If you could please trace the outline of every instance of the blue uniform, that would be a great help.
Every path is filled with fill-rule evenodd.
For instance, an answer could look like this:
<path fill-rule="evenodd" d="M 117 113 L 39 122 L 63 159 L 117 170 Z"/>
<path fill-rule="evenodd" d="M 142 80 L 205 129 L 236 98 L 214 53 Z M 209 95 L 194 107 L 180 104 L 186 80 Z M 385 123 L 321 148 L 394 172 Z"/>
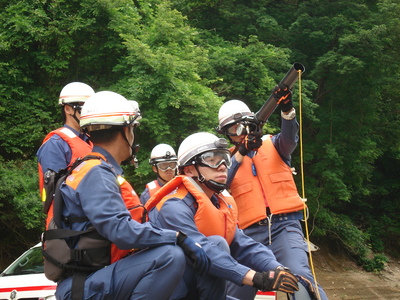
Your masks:
<path fill-rule="evenodd" d="M 314 279 L 309 266 L 308 257 L 308 247 L 304 239 L 302 227 L 300 221 L 304 216 L 298 212 L 281 215 L 274 215 L 270 221 L 271 225 L 269 230 L 269 222 L 262 222 L 263 225 L 256 223 L 244 229 L 245 233 L 256 241 L 263 244 L 272 250 L 277 260 L 290 269 L 292 273 L 300 275 L 306 278 L 314 285 Z M 299 125 L 295 118 L 291 120 L 282 120 L 281 132 L 271 138 L 274 145 L 284 162 L 289 166 L 291 165 L 291 155 L 297 145 Z M 256 292 L 254 288 L 246 286 L 240 287 L 228 283 L 228 294 L 243 300 L 254 299 Z M 231 183 L 237 171 L 241 164 L 236 161 L 235 157 L 232 157 L 232 166 L 229 170 L 228 175 L 228 184 Z M 319 293 L 322 300 L 326 300 L 327 296 L 319 285 Z M 251 157 L 255 155 L 255 151 L 250 151 L 247 155 Z"/>
<path fill-rule="evenodd" d="M 42 167 L 43 172 L 45 172 L 49 169 L 56 171 L 66 168 L 70 164 L 72 156 L 72 151 L 68 143 L 59 136 L 55 134 L 44 144 L 38 149 L 37 153 L 38 161 Z M 88 142 L 89 139 L 87 135 L 74 129 L 67 125 L 63 126 L 69 129 L 75 134 L 81 138 L 83 142 Z"/>
<path fill-rule="evenodd" d="M 175 230 L 181 230 L 189 236 L 201 244 L 211 261 L 211 266 L 208 273 L 204 275 L 195 277 L 192 270 L 188 265 L 183 278 L 183 283 L 180 284 L 174 293 L 172 299 L 179 299 L 185 297 L 185 299 L 224 299 L 226 292 L 226 281 L 230 281 L 237 285 L 241 285 L 245 274 L 251 269 L 262 272 L 268 270 L 273 269 L 282 264 L 277 261 L 272 253 L 269 249 L 245 235 L 243 231 L 237 228 L 232 242 L 229 246 L 223 238 L 218 236 L 207 237 L 200 233 L 195 223 L 194 218 L 197 210 L 196 201 L 192 195 L 188 193 L 184 199 L 176 198 L 170 198 L 163 205 L 160 211 L 156 209 L 152 209 L 149 214 L 150 221 L 163 228 L 167 228 Z"/>
<path fill-rule="evenodd" d="M 117 175 L 122 175 L 122 169 L 110 154 L 102 148 L 95 146 L 92 152 L 97 152 L 105 156 L 108 162 L 101 161 L 99 165 L 93 167 L 84 177 L 75 190 L 64 183 L 61 187 L 61 191 L 65 204 L 63 211 L 63 217 L 87 217 L 89 221 L 79 223 L 63 224 L 63 228 L 75 230 L 84 230 L 93 225 L 100 234 L 121 249 L 139 248 L 144 250 L 140 251 L 89 275 L 85 283 L 84 294 L 86 299 L 167 299 L 179 281 L 184 271 L 186 262 L 184 254 L 181 248 L 175 245 L 176 241 L 176 231 L 159 229 L 149 223 L 141 224 L 133 220 L 123 201 L 117 181 Z M 70 299 L 70 294 L 72 278 L 70 277 L 58 284 L 56 292 L 57 299 Z"/>

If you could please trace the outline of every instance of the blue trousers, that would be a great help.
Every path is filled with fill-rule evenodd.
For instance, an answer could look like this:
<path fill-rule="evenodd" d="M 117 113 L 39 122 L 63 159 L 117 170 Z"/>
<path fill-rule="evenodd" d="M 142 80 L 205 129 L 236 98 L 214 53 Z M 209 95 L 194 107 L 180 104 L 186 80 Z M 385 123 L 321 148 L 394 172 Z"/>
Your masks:
<path fill-rule="evenodd" d="M 307 243 L 305 242 L 300 220 L 278 220 L 278 218 L 273 218 L 271 226 L 271 245 L 269 242 L 270 237 L 268 227 L 268 225 L 252 225 L 244 230 L 245 233 L 256 241 L 261 243 L 271 249 L 278 261 L 290 269 L 293 274 L 301 275 L 309 280 L 314 285 L 314 278 L 309 266 L 308 255 L 308 250 Z M 248 286 L 239 287 L 239 286 L 230 282 L 228 284 L 228 295 L 235 297 L 242 300 L 253 300 L 257 291 L 255 288 Z M 323 289 L 318 284 L 318 289 L 321 300 L 326 300 L 328 299 Z"/>
<path fill-rule="evenodd" d="M 151 300 L 156 299 L 169 299 L 174 289 L 180 281 L 185 269 L 186 261 L 185 255 L 180 247 L 172 245 L 165 245 L 140 251 L 114 263 L 89 275 L 85 281 L 84 292 L 84 299 L 89 299 L 93 300 L 102 299 L 119 299 L 123 300 L 132 299 L 147 299 Z M 56 299 L 71 299 L 71 292 L 72 276 L 58 283 L 56 291 Z"/>

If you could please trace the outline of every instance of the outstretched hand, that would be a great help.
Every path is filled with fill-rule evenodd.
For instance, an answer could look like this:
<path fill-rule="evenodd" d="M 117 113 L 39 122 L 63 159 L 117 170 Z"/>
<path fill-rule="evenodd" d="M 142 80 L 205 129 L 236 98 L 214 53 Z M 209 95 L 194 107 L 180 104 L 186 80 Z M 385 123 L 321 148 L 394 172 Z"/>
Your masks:
<path fill-rule="evenodd" d="M 293 108 L 292 98 L 292 94 L 291 91 L 285 84 L 279 83 L 279 84 L 275 86 L 272 92 L 277 103 L 279 107 L 283 112 L 287 112 Z"/>

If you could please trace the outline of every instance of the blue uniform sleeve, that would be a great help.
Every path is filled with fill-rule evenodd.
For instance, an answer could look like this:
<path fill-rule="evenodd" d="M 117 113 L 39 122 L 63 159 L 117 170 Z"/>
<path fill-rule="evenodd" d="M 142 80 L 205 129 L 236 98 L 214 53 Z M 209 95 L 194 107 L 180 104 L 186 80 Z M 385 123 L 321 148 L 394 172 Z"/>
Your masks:
<path fill-rule="evenodd" d="M 256 271 L 261 272 L 273 269 L 281 265 L 276 259 L 273 253 L 269 248 L 262 244 L 254 240 L 250 237 L 245 234 L 241 229 L 237 229 L 235 236 L 230 246 L 231 250 L 231 255 L 236 258 L 238 262 L 251 268 Z"/>
<path fill-rule="evenodd" d="M 64 184 L 61 189 L 65 204 L 64 215 L 69 216 L 86 216 L 89 220 L 87 224 L 77 223 L 73 223 L 73 230 L 81 230 L 85 229 L 92 224 L 100 234 L 115 244 L 121 249 L 143 248 L 176 243 L 176 232 L 174 231 L 156 228 L 149 223 L 141 224 L 132 219 L 121 196 L 119 186 L 117 182 L 115 174 L 108 165 L 102 163 L 101 165 L 93 167 L 86 175 L 75 190 Z"/>
<path fill-rule="evenodd" d="M 232 156 L 231 160 L 232 164 L 228 171 L 227 186 L 229 187 L 233 180 L 237 171 L 241 164 L 237 162 L 235 156 Z"/>
<path fill-rule="evenodd" d="M 187 201 L 176 198 L 172 198 L 165 202 L 160 212 L 153 208 L 150 213 L 150 221 L 163 228 L 167 228 L 183 232 L 201 244 L 211 261 L 211 266 L 208 274 L 226 279 L 240 285 L 245 275 L 251 268 L 240 264 L 228 253 L 209 241 L 207 237 L 200 233 L 194 221 L 195 211 L 196 211 L 194 207 L 187 204 L 188 203 L 194 204 L 194 201 Z"/>
<path fill-rule="evenodd" d="M 140 196 L 140 200 L 143 205 L 145 205 L 148 200 L 149 200 L 150 196 L 150 194 L 148 189 L 147 186 Z"/>
<path fill-rule="evenodd" d="M 71 150 L 67 142 L 66 142 L 61 138 L 55 134 L 41 146 L 37 152 L 38 161 L 42 167 L 43 173 L 44 173 L 49 169 L 56 171 L 66 168 L 71 160 L 72 154 Z"/>
<path fill-rule="evenodd" d="M 282 159 L 287 165 L 291 166 L 291 155 L 297 146 L 298 140 L 298 135 L 299 125 L 295 117 L 293 120 L 288 120 L 282 119 L 281 132 L 276 135 L 274 135 L 271 139 L 275 147 L 280 155 Z"/>

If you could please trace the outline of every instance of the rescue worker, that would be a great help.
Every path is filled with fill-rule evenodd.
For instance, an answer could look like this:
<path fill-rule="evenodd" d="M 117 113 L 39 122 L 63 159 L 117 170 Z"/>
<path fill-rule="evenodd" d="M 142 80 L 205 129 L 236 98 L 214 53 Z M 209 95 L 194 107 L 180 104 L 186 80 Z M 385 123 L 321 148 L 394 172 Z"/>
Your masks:
<path fill-rule="evenodd" d="M 137 102 L 128 100 L 115 92 L 103 91 L 95 94 L 86 101 L 83 107 L 80 121 L 81 127 L 89 132 L 94 145 L 88 160 L 84 160 L 66 179 L 61 186 L 60 190 L 64 205 L 62 211 L 62 229 L 68 229 L 67 232 L 84 231 L 94 228 L 98 234 L 123 251 L 131 249 L 143 249 L 133 250 L 123 258 L 117 253 L 104 253 L 103 256 L 110 257 L 111 264 L 87 275 L 83 283 L 81 299 L 168 299 L 183 274 L 185 267 L 185 254 L 189 257 L 198 272 L 208 271 L 209 261 L 203 249 L 184 233 L 171 230 L 155 228 L 149 222 L 141 223 L 134 220 L 126 207 L 124 195 L 119 183 L 122 174 L 121 163 L 131 158 L 135 151 L 135 129 L 139 126 L 140 112 Z M 78 293 L 79 287 L 74 278 L 79 278 L 79 272 L 74 272 L 57 282 L 56 299 L 71 299 L 71 294 Z M 80 250 L 85 240 L 71 237 L 66 240 L 71 249 Z M 81 252 L 82 257 L 75 261 L 78 266 L 85 260 L 86 251 Z M 103 254 L 97 253 L 91 259 L 97 255 L 100 259 Z"/>
<path fill-rule="evenodd" d="M 146 184 L 146 188 L 142 193 L 140 197 L 141 204 L 145 204 L 152 195 L 157 191 L 165 184 L 177 175 L 177 171 L 178 163 L 176 154 L 174 150 L 170 145 L 161 143 L 157 145 L 152 149 L 149 161 L 149 163 L 152 167 L 153 172 L 157 173 L 157 178 L 154 180 Z"/>
<path fill-rule="evenodd" d="M 277 259 L 294 273 L 302 276 L 314 284 L 313 276 L 309 266 L 308 255 L 308 247 L 305 241 L 300 221 L 304 218 L 302 211 L 305 205 L 298 193 L 293 177 L 291 166 L 291 155 L 297 145 L 299 125 L 296 119 L 296 112 L 292 102 L 292 95 L 290 89 L 281 84 L 276 86 L 273 91 L 274 99 L 278 102 L 278 107 L 281 111 L 281 132 L 275 135 L 262 135 L 251 129 L 251 119 L 255 117 L 246 104 L 238 100 L 231 100 L 224 103 L 219 109 L 219 125 L 216 132 L 226 135 L 235 146 L 235 152 L 232 158 L 232 166 L 229 170 L 228 185 L 238 208 L 239 227 L 249 236 L 271 249 Z M 229 294 L 243 300 L 255 298 L 256 290 L 251 288 L 229 285 Z M 320 299 L 327 299 L 324 290 L 318 285 Z"/>
<path fill-rule="evenodd" d="M 58 103 L 61 106 L 61 110 L 64 126 L 51 132 L 45 137 L 41 146 L 37 151 L 39 180 L 39 190 L 44 202 L 46 193 L 43 193 L 44 183 L 44 173 L 50 169 L 56 171 L 66 168 L 69 164 L 75 161 L 77 157 L 82 157 L 91 152 L 93 146 L 87 134 L 81 132 L 79 123 L 81 110 L 83 104 L 89 97 L 95 93 L 93 89 L 87 84 L 80 82 L 71 82 L 61 90 Z"/>
<path fill-rule="evenodd" d="M 206 252 L 211 261 L 210 271 L 202 275 L 195 276 L 189 264 L 181 282 L 171 299 L 226 299 L 226 282 L 230 281 L 239 286 L 245 285 L 254 286 L 262 290 L 277 290 L 292 293 L 298 289 L 296 277 L 277 260 L 268 248 L 250 238 L 237 228 L 237 212 L 235 202 L 225 189 L 228 171 L 231 164 L 230 155 L 227 145 L 227 141 L 210 133 L 201 132 L 190 135 L 182 142 L 178 151 L 179 173 L 183 175 L 177 176 L 162 187 L 145 205 L 149 212 L 149 219 L 158 227 L 184 231 L 187 235 L 198 241 Z"/>

